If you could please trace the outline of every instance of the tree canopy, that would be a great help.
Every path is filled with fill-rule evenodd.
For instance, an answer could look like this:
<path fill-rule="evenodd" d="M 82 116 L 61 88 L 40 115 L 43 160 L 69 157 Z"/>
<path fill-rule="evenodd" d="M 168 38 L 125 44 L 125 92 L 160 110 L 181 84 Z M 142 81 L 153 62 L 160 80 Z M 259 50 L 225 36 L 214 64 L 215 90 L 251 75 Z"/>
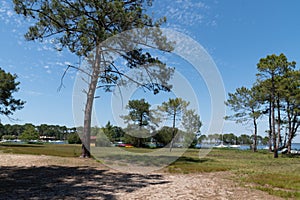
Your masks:
<path fill-rule="evenodd" d="M 272 54 L 260 59 L 257 65 L 257 80 L 250 89 L 243 87 L 236 89 L 236 93 L 229 93 L 229 97 L 226 105 L 230 106 L 234 113 L 233 115 L 227 117 L 227 119 L 233 119 L 239 122 L 249 121 L 249 119 L 253 121 L 255 133 L 257 132 L 257 120 L 260 115 L 267 115 L 269 126 L 268 134 L 269 142 L 269 150 L 274 152 L 274 157 L 277 158 L 279 149 L 287 148 L 290 153 L 292 140 L 295 136 L 300 125 L 300 103 L 299 99 L 300 91 L 300 69 L 296 70 L 296 61 L 288 61 L 287 57 L 282 53 L 278 55 Z M 283 131 L 285 131 L 285 136 L 283 139 Z M 254 139 L 256 139 L 256 134 L 254 134 Z"/>
<path fill-rule="evenodd" d="M 167 20 L 164 17 L 155 21 L 146 13 L 146 8 L 152 4 L 152 0 L 121 0 L 115 1 L 99 0 L 95 1 L 87 0 L 14 0 L 15 10 L 17 13 L 33 19 L 35 23 L 31 26 L 25 36 L 29 40 L 42 40 L 46 38 L 51 38 L 54 44 L 58 46 L 58 51 L 67 48 L 72 52 L 87 61 L 88 66 L 85 69 L 78 66 L 69 65 L 67 69 L 72 68 L 76 68 L 86 76 L 85 81 L 88 86 L 85 90 L 86 98 L 84 112 L 83 143 L 83 156 L 89 157 L 90 138 L 91 128 L 91 118 L 96 89 L 101 88 L 108 92 L 119 83 L 129 82 L 152 91 L 156 94 L 161 90 L 170 91 L 171 86 L 167 82 L 172 75 L 173 69 L 169 68 L 157 58 L 153 58 L 150 53 L 143 50 L 143 47 L 154 48 L 164 51 L 171 51 L 172 47 L 158 27 Z M 137 77 L 131 77 L 126 75 L 128 69 L 143 70 L 147 72 Z M 112 54 L 116 54 L 125 60 L 127 64 L 121 67 L 117 65 L 112 58 Z M 125 32 L 136 28 L 140 31 Z M 152 29 L 142 29 L 147 27 Z M 148 75 L 148 80 L 144 75 Z"/>
<path fill-rule="evenodd" d="M 21 82 L 16 81 L 17 77 L 17 75 L 12 75 L 11 73 L 7 72 L 0 68 L 0 114 L 7 116 L 11 115 L 16 111 L 22 109 L 24 104 L 25 104 L 25 101 L 20 100 L 13 97 L 13 93 L 20 91 L 18 86 Z"/>

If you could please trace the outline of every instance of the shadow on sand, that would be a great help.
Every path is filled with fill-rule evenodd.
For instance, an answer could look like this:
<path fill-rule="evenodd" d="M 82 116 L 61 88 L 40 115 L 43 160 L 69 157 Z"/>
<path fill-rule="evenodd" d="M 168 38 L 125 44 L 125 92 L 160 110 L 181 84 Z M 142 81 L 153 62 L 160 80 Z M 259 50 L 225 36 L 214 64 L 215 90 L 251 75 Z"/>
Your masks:
<path fill-rule="evenodd" d="M 102 170 L 91 167 L 74 167 L 52 166 L 42 167 L 0 167 L 0 199 L 113 199 L 111 200 L 117 199 L 117 193 L 129 193 L 141 188 L 151 185 L 164 184 L 169 182 L 162 179 L 162 176 L 157 174 L 147 175 L 123 173 L 119 173 L 106 170 Z"/>

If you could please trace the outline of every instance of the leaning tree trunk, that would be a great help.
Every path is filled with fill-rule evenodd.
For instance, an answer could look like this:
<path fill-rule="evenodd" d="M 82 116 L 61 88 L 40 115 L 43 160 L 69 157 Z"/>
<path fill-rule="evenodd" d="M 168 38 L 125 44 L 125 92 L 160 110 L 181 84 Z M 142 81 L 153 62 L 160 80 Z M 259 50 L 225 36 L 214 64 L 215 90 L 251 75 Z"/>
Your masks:
<path fill-rule="evenodd" d="M 300 125 L 300 124 L 297 119 L 297 115 L 294 115 L 294 116 L 291 122 L 291 126 L 289 132 L 287 145 L 288 151 L 288 153 L 291 153 L 291 149 L 292 143 L 293 138 L 295 137 L 298 129 Z"/>
<path fill-rule="evenodd" d="M 93 63 L 92 70 L 92 74 L 91 74 L 89 86 L 87 94 L 87 99 L 84 112 L 84 122 L 82 144 L 82 157 L 90 157 L 90 140 L 92 111 L 95 93 L 97 86 L 99 76 L 100 72 L 100 58 L 99 47 L 97 47 L 96 52 L 95 60 Z"/>

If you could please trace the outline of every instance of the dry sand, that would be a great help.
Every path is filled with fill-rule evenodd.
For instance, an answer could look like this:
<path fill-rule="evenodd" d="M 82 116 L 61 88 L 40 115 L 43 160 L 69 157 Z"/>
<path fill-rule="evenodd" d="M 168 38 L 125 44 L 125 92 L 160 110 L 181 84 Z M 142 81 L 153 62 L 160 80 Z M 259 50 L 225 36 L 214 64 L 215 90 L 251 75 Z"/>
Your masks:
<path fill-rule="evenodd" d="M 245 199 L 249 200 L 268 199 L 276 200 L 281 198 L 271 196 L 264 192 L 240 186 L 231 179 L 232 175 L 228 172 L 190 174 L 186 175 L 184 174 L 152 173 L 147 175 L 131 173 L 121 173 L 110 169 L 90 159 L 72 158 L 67 158 L 48 156 L 20 155 L 0 153 L 0 199 L 117 199 L 122 199 L 126 200 L 137 199 L 165 200 L 172 199 L 188 200 L 193 199 Z"/>

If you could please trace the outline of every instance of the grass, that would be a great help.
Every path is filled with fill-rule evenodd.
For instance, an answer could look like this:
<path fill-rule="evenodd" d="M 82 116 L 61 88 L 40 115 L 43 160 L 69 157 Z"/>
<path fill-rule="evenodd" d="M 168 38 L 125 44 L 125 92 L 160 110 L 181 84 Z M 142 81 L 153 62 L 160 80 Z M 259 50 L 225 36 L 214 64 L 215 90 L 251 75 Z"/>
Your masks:
<path fill-rule="evenodd" d="M 151 149 L 132 148 L 128 149 L 122 148 L 122 156 L 115 146 L 107 149 L 99 149 L 103 154 L 99 157 L 101 160 L 109 157 L 109 163 L 123 159 L 130 163 L 135 162 L 142 165 L 159 165 L 164 161 L 177 160 L 163 169 L 163 170 L 170 173 L 181 173 L 185 174 L 190 173 L 208 172 L 229 171 L 234 175 L 233 179 L 244 186 L 253 188 L 268 192 L 270 194 L 286 198 L 300 199 L 300 156 L 289 157 L 282 155 L 277 159 L 274 159 L 272 154 L 265 151 L 261 151 L 254 153 L 245 150 L 223 149 L 214 149 L 205 157 L 199 159 L 199 150 L 193 149 L 187 150 L 180 158 L 176 160 L 176 148 L 168 156 L 152 155 L 144 154 L 156 151 Z M 46 155 L 77 157 L 81 154 L 81 145 L 56 145 L 52 144 L 38 145 L 24 145 L 0 144 L 0 151 L 7 153 Z"/>
<path fill-rule="evenodd" d="M 48 155 L 66 157 L 79 157 L 81 153 L 81 145 L 73 145 L 67 144 L 69 145 L 63 144 L 65 145 L 59 144 L 60 145 L 52 144 L 0 144 L 0 152 L 6 153 L 23 154 L 44 155 Z"/>
<path fill-rule="evenodd" d="M 234 179 L 242 184 L 242 185 L 268 192 L 269 194 L 279 196 L 285 198 L 291 198 L 300 199 L 300 156 L 289 157 L 281 154 L 279 159 L 274 159 L 272 154 L 266 151 L 262 151 L 255 153 L 249 151 L 226 149 L 213 149 L 205 158 L 199 159 L 197 151 L 191 149 L 186 152 L 183 157 L 182 157 L 172 164 L 166 169 L 170 172 L 179 172 L 183 173 L 200 172 L 223 171 L 230 171 L 235 174 Z M 192 162 L 188 160 L 195 160 Z"/>

